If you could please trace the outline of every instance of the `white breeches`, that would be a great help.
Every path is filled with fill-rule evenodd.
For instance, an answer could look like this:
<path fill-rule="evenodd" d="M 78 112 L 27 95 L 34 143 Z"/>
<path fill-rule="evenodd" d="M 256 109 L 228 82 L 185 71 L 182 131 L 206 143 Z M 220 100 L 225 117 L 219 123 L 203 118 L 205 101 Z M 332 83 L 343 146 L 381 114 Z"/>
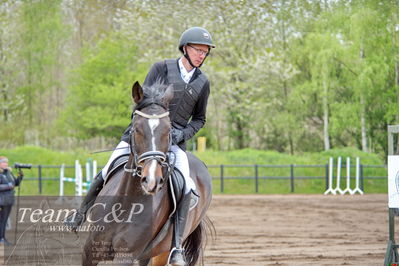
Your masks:
<path fill-rule="evenodd" d="M 187 155 L 181 148 L 176 145 L 172 145 L 170 149 L 173 152 L 171 153 L 176 155 L 175 167 L 180 170 L 184 177 L 186 185 L 185 190 L 185 194 L 189 193 L 192 190 L 196 191 L 196 186 L 193 180 L 190 176 L 190 172 L 188 160 Z M 127 142 L 121 141 L 111 155 L 107 163 L 102 170 L 102 176 L 104 180 L 109 169 L 111 163 L 118 157 L 122 155 L 130 153 L 130 146 Z"/>
<path fill-rule="evenodd" d="M 107 163 L 102 170 L 102 176 L 104 180 L 107 174 L 111 163 L 118 157 L 125 154 L 129 154 L 130 152 L 130 146 L 127 142 L 123 141 L 121 141 L 111 155 Z"/>
<path fill-rule="evenodd" d="M 186 152 L 184 152 L 181 148 L 176 145 L 172 145 L 170 149 L 176 156 L 176 158 L 175 167 L 179 169 L 183 175 L 185 180 L 186 185 L 185 190 L 185 194 L 188 194 L 192 190 L 196 191 L 196 186 L 193 180 L 190 176 L 190 173 L 189 164 Z"/>

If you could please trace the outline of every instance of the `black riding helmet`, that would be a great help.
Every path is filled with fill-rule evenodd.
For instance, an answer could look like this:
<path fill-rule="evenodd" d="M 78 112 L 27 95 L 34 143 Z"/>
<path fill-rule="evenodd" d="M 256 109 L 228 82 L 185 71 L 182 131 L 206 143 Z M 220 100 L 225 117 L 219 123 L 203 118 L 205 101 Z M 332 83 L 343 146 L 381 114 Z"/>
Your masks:
<path fill-rule="evenodd" d="M 184 52 L 183 47 L 184 46 L 188 44 L 199 44 L 208 45 L 210 49 L 211 48 L 215 48 L 215 46 L 212 41 L 212 38 L 209 32 L 205 29 L 201 27 L 192 27 L 183 32 L 180 38 L 178 49 L 179 47 L 179 49 L 187 59 L 192 67 L 195 67 L 192 63 L 188 55 Z"/>

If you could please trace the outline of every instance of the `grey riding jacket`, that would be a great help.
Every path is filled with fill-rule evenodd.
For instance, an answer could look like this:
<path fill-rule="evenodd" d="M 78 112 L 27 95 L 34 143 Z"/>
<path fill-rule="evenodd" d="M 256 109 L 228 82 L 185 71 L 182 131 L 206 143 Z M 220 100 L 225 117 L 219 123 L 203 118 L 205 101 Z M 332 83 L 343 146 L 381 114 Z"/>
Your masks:
<path fill-rule="evenodd" d="M 178 64 L 178 60 L 174 59 L 170 59 L 161 62 L 155 63 L 149 72 L 144 82 L 144 86 L 150 86 L 156 82 L 161 81 L 166 84 L 173 84 L 174 92 L 174 96 L 169 105 L 170 119 L 174 128 L 183 130 L 184 140 L 177 145 L 182 149 L 185 150 L 186 146 L 185 142 L 194 136 L 204 125 L 206 121 L 206 111 L 207 103 L 210 92 L 210 84 L 208 79 L 204 73 L 196 67 L 196 69 L 189 83 L 187 85 L 181 77 L 180 70 Z M 131 124 L 129 124 L 122 137 L 122 141 L 128 142 L 131 128 Z"/>
<path fill-rule="evenodd" d="M 5 169 L 0 171 L 0 206 L 9 206 L 14 204 L 14 187 L 19 185 L 21 181 L 21 178 L 15 178 L 11 171 L 7 169 Z"/>

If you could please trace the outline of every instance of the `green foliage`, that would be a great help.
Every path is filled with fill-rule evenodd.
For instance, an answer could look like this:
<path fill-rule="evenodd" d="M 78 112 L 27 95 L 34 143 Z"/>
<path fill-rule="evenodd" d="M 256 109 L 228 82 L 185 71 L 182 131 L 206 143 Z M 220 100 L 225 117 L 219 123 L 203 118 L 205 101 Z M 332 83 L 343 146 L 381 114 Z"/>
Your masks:
<path fill-rule="evenodd" d="M 130 116 L 132 103 L 131 92 L 131 86 L 135 80 L 142 79 L 144 73 L 139 68 L 137 61 L 137 48 L 124 36 L 117 34 L 112 34 L 97 43 L 96 47 L 87 48 L 84 54 L 84 61 L 74 72 L 74 81 L 70 88 L 68 99 L 63 121 L 65 129 L 73 136 L 80 138 L 90 138 L 94 136 L 119 137 L 130 121 Z"/>
<path fill-rule="evenodd" d="M 348 147 L 353 147 L 382 155 L 386 154 L 386 125 L 399 123 L 399 65 L 398 46 L 399 4 L 395 1 L 315 1 L 309 0 L 287 1 L 196 1 L 192 0 L 162 1 L 56 1 L 1 1 L 0 6 L 0 94 L 2 100 L 0 118 L 0 147 L 33 144 L 62 149 L 73 149 L 77 147 L 104 147 L 118 139 L 129 122 L 130 114 L 130 86 L 136 80 L 143 81 L 149 66 L 157 61 L 180 56 L 176 46 L 180 34 L 189 26 L 204 26 L 211 32 L 217 48 L 212 50 L 203 67 L 211 82 L 211 92 L 207 112 L 207 125 L 199 134 L 207 137 L 209 146 L 217 150 L 228 150 L 248 147 L 296 154 Z"/>
<path fill-rule="evenodd" d="M 327 163 L 329 158 L 332 157 L 336 160 L 339 156 L 344 157 L 350 157 L 352 158 L 359 157 L 364 164 L 381 165 L 385 162 L 377 155 L 363 152 L 354 148 L 343 148 L 339 149 L 335 149 L 327 151 L 311 153 L 305 153 L 297 155 L 291 155 L 274 151 L 268 151 L 249 149 L 235 150 L 226 152 L 220 151 L 211 151 L 209 150 L 203 153 L 194 153 L 208 165 L 221 164 L 253 164 L 274 165 L 305 164 L 303 165 L 319 164 L 323 164 Z"/>
<path fill-rule="evenodd" d="M 58 92 L 60 82 L 58 78 L 63 70 L 60 63 L 60 54 L 62 54 L 62 45 L 68 32 L 68 27 L 62 24 L 62 18 L 61 1 L 56 0 L 51 2 L 45 1 L 24 1 L 16 3 L 9 1 L 4 1 L 0 4 L 2 11 L 0 17 L 9 19 L 1 21 L 0 52 L 1 63 L 0 72 L 0 89 L 4 103 L 0 120 L 6 129 L 18 128 L 18 134 L 12 134 L 13 130 L 7 131 L 2 131 L 1 137 L 10 138 L 11 143 L 21 143 L 32 141 L 29 136 L 33 135 L 37 136 L 42 129 L 41 135 L 42 140 L 48 140 L 52 130 L 42 130 L 49 127 L 54 119 L 54 114 L 49 109 L 56 113 L 58 109 L 56 100 L 48 95 Z"/>

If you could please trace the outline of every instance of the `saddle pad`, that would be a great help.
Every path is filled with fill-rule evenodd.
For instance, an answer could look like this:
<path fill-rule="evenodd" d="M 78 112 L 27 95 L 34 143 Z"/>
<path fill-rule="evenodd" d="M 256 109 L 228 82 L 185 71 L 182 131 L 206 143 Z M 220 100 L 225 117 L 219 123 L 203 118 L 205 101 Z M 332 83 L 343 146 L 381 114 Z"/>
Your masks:
<path fill-rule="evenodd" d="M 105 178 L 104 176 L 105 183 L 104 181 L 104 185 L 106 184 L 110 176 L 111 176 L 119 169 L 123 166 L 125 165 L 129 158 L 129 154 L 125 154 L 118 157 L 112 162 L 110 166 L 107 174 Z"/>

